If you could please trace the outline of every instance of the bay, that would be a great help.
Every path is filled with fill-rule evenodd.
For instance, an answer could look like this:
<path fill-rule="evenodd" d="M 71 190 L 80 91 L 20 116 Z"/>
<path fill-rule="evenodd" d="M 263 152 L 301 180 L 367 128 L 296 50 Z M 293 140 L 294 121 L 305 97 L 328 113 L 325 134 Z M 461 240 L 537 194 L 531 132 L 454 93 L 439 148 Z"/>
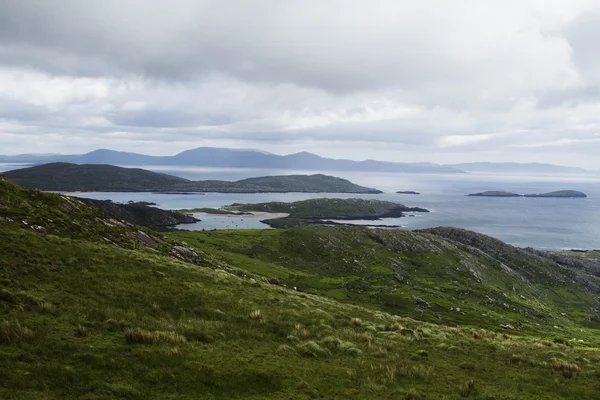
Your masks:
<path fill-rule="evenodd" d="M 415 217 L 381 220 L 374 223 L 385 225 L 400 225 L 407 229 L 418 229 L 440 226 L 452 226 L 471 230 L 492 236 L 511 244 L 523 247 L 529 246 L 541 249 L 600 249 L 600 175 L 534 175 L 445 174 L 376 173 L 372 172 L 337 171 L 319 171 L 325 174 L 346 178 L 358 184 L 383 190 L 384 194 L 368 195 L 321 193 L 268 193 L 246 194 L 219 193 L 195 194 L 119 193 L 72 193 L 77 196 L 125 202 L 130 201 L 151 201 L 163 208 L 174 209 L 205 207 L 220 207 L 233 203 L 255 203 L 273 201 L 289 202 L 313 198 L 370 198 L 390 201 L 429 209 L 431 213 L 414 213 Z M 315 174 L 315 171 L 255 169 L 143 166 L 143 168 L 196 180 L 205 179 L 235 180 L 258 176 L 290 174 Z M 586 199 L 466 197 L 467 194 L 489 190 L 504 190 L 523 194 L 548 192 L 563 189 L 583 191 L 589 195 Z M 203 215 L 201 223 L 179 228 L 188 229 L 261 228 L 267 227 L 255 218 L 235 219 L 228 217 Z M 408 190 L 419 191 L 421 195 L 398 194 L 394 192 Z M 0 165 L 0 171 L 12 168 Z"/>

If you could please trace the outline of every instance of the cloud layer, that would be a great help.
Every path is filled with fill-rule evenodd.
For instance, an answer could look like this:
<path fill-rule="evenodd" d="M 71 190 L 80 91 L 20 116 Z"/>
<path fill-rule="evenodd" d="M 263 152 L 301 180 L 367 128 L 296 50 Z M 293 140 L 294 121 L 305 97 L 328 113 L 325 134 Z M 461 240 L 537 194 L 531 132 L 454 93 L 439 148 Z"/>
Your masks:
<path fill-rule="evenodd" d="M 179 0 L 168 2 L 131 0 L 92 2 L 68 0 L 3 0 L 0 25 L 0 153 L 45 152 L 81 152 L 100 147 L 164 154 L 202 145 L 264 148 L 274 152 L 313 151 L 326 156 L 414 161 L 533 160 L 600 168 L 600 56 L 596 49 L 600 33 L 600 10 L 590 1 L 528 0 L 396 1 L 239 1 L 233 2 Z"/>

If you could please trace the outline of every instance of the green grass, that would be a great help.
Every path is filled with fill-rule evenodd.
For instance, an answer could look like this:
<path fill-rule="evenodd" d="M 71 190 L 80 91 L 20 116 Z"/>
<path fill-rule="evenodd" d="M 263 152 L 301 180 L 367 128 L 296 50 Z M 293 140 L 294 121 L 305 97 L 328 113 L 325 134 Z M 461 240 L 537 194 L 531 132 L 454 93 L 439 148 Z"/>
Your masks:
<path fill-rule="evenodd" d="M 309 228 L 259 231 L 173 232 L 155 250 L 104 240 L 105 235 L 114 238 L 131 230 L 85 223 L 83 217 L 94 211 L 78 204 L 76 211 L 42 233 L 14 221 L 0 220 L 0 399 L 304 399 L 323 398 L 388 399 L 453 399 L 461 397 L 487 399 L 584 399 L 597 397 L 600 372 L 597 331 L 584 325 L 594 297 L 575 283 L 560 281 L 568 272 L 542 259 L 530 258 L 500 248 L 493 258 L 432 233 L 393 232 L 355 228 Z M 0 216 L 53 219 L 64 204 L 61 196 L 8 190 L 0 198 Z M 193 247 L 204 261 L 192 265 L 169 255 L 176 245 Z M 501 319 L 511 323 L 530 318 L 525 330 L 500 331 L 496 324 Z M 520 261 L 509 279 L 497 260 L 518 256 Z M 432 309 L 417 306 L 412 295 L 430 303 Z M 533 320 L 535 311 L 556 316 Z M 91 233 L 66 229 L 79 225 Z M 546 278 L 540 283 L 530 279 L 538 274 Z M 283 286 L 266 282 L 277 277 Z M 448 309 L 458 305 L 466 314 Z M 562 309 L 569 312 L 568 318 L 559 316 Z"/>
<path fill-rule="evenodd" d="M 534 398 L 592 398 L 598 389 L 594 376 L 600 369 L 600 358 L 596 352 L 533 339 L 520 339 L 484 331 L 434 325 L 275 286 L 207 268 L 199 268 L 166 257 L 29 232 L 9 230 L 0 234 L 0 271 L 5 293 L 1 304 L 3 327 L 9 326 L 11 340 L 0 343 L 0 398 L 145 398 L 311 398 L 317 395 L 326 398 L 404 398 L 411 393 L 426 394 L 428 398 L 457 397 L 463 383 L 473 379 L 479 396 Z M 459 368 L 464 361 L 474 364 L 476 369 Z M 37 307 L 38 301 L 48 302 L 52 307 Z"/>
<path fill-rule="evenodd" d="M 170 238 L 184 241 L 193 247 L 248 272 L 267 278 L 276 278 L 289 287 L 339 300 L 421 320 L 453 326 L 471 326 L 502 331 L 501 323 L 521 328 L 512 333 L 525 336 L 568 337 L 591 347 L 600 345 L 595 329 L 587 329 L 597 325 L 598 317 L 595 310 L 597 298 L 588 286 L 598 278 L 585 274 L 585 284 L 577 282 L 583 278 L 578 273 L 532 256 L 513 255 L 510 248 L 497 250 L 500 257 L 504 252 L 515 260 L 507 260 L 504 267 L 494 258 L 431 234 L 405 231 L 386 231 L 349 227 L 326 228 L 312 227 L 287 230 L 263 230 L 169 233 Z M 423 299 L 428 306 L 418 305 Z"/>

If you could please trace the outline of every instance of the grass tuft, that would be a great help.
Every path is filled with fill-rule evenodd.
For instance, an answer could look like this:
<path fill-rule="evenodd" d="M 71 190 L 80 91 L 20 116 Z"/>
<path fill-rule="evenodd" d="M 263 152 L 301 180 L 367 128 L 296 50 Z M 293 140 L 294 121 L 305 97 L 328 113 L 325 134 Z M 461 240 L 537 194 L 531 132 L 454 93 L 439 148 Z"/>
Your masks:
<path fill-rule="evenodd" d="M 571 378 L 581 370 L 578 365 L 574 363 L 571 363 L 565 360 L 556 358 L 551 358 L 549 362 L 549 366 L 554 370 L 562 373 L 563 376 L 567 378 Z"/>
<path fill-rule="evenodd" d="M 262 319 L 262 314 L 260 310 L 254 310 L 256 311 L 252 311 L 249 315 L 249 318 L 253 320 L 258 320 Z"/>
<path fill-rule="evenodd" d="M 475 383 L 473 379 L 470 379 L 464 383 L 459 386 L 459 395 L 462 397 L 469 397 L 475 390 Z"/>
<path fill-rule="evenodd" d="M 17 343 L 25 341 L 30 341 L 35 336 L 32 330 L 16 321 L 13 322 L 4 320 L 0 326 L 0 343 Z"/>
<path fill-rule="evenodd" d="M 125 331 L 125 339 L 127 344 L 144 344 L 148 345 L 161 344 L 167 344 L 182 345 L 187 342 L 186 338 L 174 332 L 148 331 L 140 329 L 134 329 Z"/>

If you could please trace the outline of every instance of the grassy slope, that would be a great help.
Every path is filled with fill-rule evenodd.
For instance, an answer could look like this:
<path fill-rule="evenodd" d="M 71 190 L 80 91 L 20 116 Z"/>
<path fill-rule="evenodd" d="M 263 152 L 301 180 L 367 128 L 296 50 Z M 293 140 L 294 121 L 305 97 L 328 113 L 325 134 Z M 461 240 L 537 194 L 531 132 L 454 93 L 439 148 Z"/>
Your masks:
<path fill-rule="evenodd" d="M 66 163 L 53 163 L 4 172 L 3 175 L 25 187 L 34 188 L 42 190 L 67 191 L 152 191 L 190 182 L 189 180 L 170 175 L 134 168 L 124 168 L 115 166 L 94 164 L 82 165 Z"/>
<path fill-rule="evenodd" d="M 443 324 L 464 325 L 500 330 L 499 325 L 505 323 L 523 327 L 517 334 L 583 340 L 590 346 L 599 345 L 596 328 L 600 326 L 596 310 L 599 279 L 592 274 L 563 266 L 534 254 L 522 253 L 510 246 L 494 248 L 495 241 L 488 244 L 493 255 L 486 254 L 474 247 L 445 239 L 432 233 L 343 227 L 329 228 L 310 227 L 289 230 L 257 231 L 178 232 L 170 235 L 200 249 L 209 249 L 229 261 L 247 270 L 280 280 L 287 285 L 342 301 L 366 305 L 397 314 Z M 425 300 L 430 306 L 420 305 L 417 298 Z"/>
<path fill-rule="evenodd" d="M 8 399 L 121 398 L 141 399 L 244 398 L 426 398 L 457 398 L 460 393 L 478 394 L 480 398 L 593 398 L 598 388 L 595 376 L 600 369 L 599 354 L 538 340 L 522 340 L 491 332 L 436 326 L 290 290 L 221 271 L 196 267 L 169 258 L 26 231 L 2 230 L 0 234 L 0 265 L 2 326 L 0 330 L 0 397 Z M 158 341 L 154 344 L 128 344 L 139 336 L 138 329 L 153 333 L 145 335 Z M 228 268 L 215 262 L 214 268 Z"/>
<path fill-rule="evenodd" d="M 70 219 L 49 227 L 45 234 L 12 222 L 0 220 L 0 399 L 143 399 L 252 398 L 256 399 L 363 398 L 438 398 L 527 399 L 592 398 L 597 395 L 600 358 L 595 350 L 572 347 L 536 338 L 520 338 L 479 329 L 431 324 L 404 317 L 409 313 L 396 309 L 397 316 L 378 310 L 378 305 L 359 297 L 338 301 L 332 296 L 317 296 L 266 283 L 264 278 L 274 274 L 282 279 L 338 277 L 354 271 L 371 269 L 387 275 L 386 249 L 368 250 L 380 242 L 408 266 L 425 268 L 437 253 L 422 252 L 422 265 L 411 264 L 416 252 L 446 245 L 435 236 L 409 237 L 380 236 L 365 238 L 369 230 L 312 228 L 284 231 L 252 231 L 168 234 L 176 241 L 184 239 L 196 247 L 203 258 L 202 266 L 189 264 L 152 250 L 132 250 L 119 242 L 107 243 L 102 236 L 121 237 L 121 228 L 99 234 L 103 223 L 86 224 L 73 213 Z M 0 193 L 0 215 L 27 216 L 38 211 L 55 220 L 72 200 L 59 196 L 21 190 L 1 181 L 5 190 Z M 84 215 L 97 211 L 77 205 L 76 210 Z M 88 231 L 73 233 L 69 227 L 81 225 Z M 366 264 L 374 256 L 382 265 Z M 245 255 L 250 245 L 255 254 Z"/>

